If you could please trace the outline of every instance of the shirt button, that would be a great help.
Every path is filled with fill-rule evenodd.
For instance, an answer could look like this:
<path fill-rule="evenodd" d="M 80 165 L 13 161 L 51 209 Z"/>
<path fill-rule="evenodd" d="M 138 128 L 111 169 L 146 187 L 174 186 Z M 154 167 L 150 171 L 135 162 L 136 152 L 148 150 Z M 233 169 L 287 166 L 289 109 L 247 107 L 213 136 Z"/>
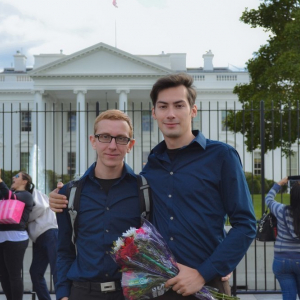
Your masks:
<path fill-rule="evenodd" d="M 173 220 L 173 217 L 170 217 L 170 220 Z"/>
<path fill-rule="evenodd" d="M 173 241 L 173 237 L 170 237 L 170 240 Z"/>
<path fill-rule="evenodd" d="M 109 210 L 109 207 L 105 208 L 108 210 Z"/>
<path fill-rule="evenodd" d="M 173 175 L 173 172 L 171 170 L 170 175 Z"/>
<path fill-rule="evenodd" d="M 110 275 L 106 274 L 104 275 L 107 277 Z"/>
<path fill-rule="evenodd" d="M 173 196 L 170 194 L 167 196 L 170 198 Z"/>
<path fill-rule="evenodd" d="M 106 254 L 109 254 L 108 250 L 107 252 L 106 250 Z"/>
<path fill-rule="evenodd" d="M 109 232 L 108 228 L 106 231 L 107 232 Z"/>

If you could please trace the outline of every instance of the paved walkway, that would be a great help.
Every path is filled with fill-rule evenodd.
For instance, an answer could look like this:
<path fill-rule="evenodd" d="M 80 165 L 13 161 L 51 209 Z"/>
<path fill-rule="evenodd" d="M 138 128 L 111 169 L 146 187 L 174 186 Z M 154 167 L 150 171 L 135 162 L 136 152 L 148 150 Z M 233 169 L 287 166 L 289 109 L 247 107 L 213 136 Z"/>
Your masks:
<path fill-rule="evenodd" d="M 282 298 L 281 294 L 246 294 L 248 295 L 243 294 L 239 294 L 238 297 L 242 300 L 278 300 L 282 299 Z M 23 300 L 31 300 L 33 299 L 31 295 L 24 295 Z M 4 300 L 6 299 L 4 295 L 2 293 L 0 296 L 0 300 Z M 51 295 L 51 299 L 54 300 L 56 300 L 55 295 Z M 36 296 L 36 300 L 38 300 L 37 298 Z"/>
<path fill-rule="evenodd" d="M 242 300 L 277 300 L 282 299 L 282 295 L 280 294 L 238 294 L 240 295 L 236 295 Z"/>

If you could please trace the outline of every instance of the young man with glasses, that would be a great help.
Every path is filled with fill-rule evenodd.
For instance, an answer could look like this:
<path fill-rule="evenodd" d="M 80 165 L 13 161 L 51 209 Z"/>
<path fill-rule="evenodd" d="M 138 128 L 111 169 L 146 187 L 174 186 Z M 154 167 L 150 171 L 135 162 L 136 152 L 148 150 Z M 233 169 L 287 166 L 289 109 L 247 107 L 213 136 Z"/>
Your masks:
<path fill-rule="evenodd" d="M 67 208 L 57 215 L 57 220 L 59 228 L 58 243 L 57 276 L 56 293 L 57 299 L 68 300 L 124 300 L 120 282 L 121 274 L 110 256 L 112 243 L 124 232 L 129 228 L 140 226 L 140 212 L 138 195 L 137 178 L 133 171 L 124 161 L 125 154 L 130 152 L 134 145 L 132 124 L 130 118 L 120 110 L 108 110 L 97 117 L 94 123 L 94 134 L 90 136 L 90 144 L 97 154 L 97 160 L 85 173 L 82 178 L 84 182 L 80 194 L 80 206 L 77 217 L 78 225 L 77 229 L 76 250 L 72 240 L 72 234 L 73 230 Z M 66 193 L 67 184 L 60 191 L 61 195 Z"/>

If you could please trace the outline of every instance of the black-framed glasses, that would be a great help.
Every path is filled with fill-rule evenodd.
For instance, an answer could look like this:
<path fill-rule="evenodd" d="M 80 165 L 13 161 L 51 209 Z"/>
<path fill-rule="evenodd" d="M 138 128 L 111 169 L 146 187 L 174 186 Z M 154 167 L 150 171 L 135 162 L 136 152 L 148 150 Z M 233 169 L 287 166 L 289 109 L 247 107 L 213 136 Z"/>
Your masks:
<path fill-rule="evenodd" d="M 100 142 L 105 143 L 109 143 L 113 140 L 111 139 L 115 139 L 116 143 L 122 145 L 127 145 L 131 139 L 127 137 L 119 136 L 113 136 L 105 134 L 96 134 L 98 135 L 94 135 L 98 140 Z"/>

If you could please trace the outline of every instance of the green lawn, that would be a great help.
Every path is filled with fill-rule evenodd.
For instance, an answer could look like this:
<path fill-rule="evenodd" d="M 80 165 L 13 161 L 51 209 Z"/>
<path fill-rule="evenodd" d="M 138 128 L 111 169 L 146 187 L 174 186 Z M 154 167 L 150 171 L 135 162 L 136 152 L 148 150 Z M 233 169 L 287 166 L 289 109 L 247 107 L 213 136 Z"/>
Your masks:
<path fill-rule="evenodd" d="M 258 220 L 260 220 L 262 216 L 262 199 L 260 194 L 254 194 L 256 195 L 252 195 L 252 196 L 254 207 L 256 218 Z M 289 204 L 290 202 L 290 195 L 288 194 L 277 194 L 275 198 L 276 200 L 277 201 L 284 204 Z M 227 218 L 226 225 L 229 225 L 229 222 Z"/>
<path fill-rule="evenodd" d="M 252 195 L 253 202 L 255 213 L 257 220 L 258 220 L 261 218 L 262 214 L 262 199 L 260 194 L 254 194 L 256 195 Z M 290 202 L 290 195 L 288 194 L 277 194 L 275 198 L 276 200 L 277 201 L 284 204 L 289 204 Z"/>

